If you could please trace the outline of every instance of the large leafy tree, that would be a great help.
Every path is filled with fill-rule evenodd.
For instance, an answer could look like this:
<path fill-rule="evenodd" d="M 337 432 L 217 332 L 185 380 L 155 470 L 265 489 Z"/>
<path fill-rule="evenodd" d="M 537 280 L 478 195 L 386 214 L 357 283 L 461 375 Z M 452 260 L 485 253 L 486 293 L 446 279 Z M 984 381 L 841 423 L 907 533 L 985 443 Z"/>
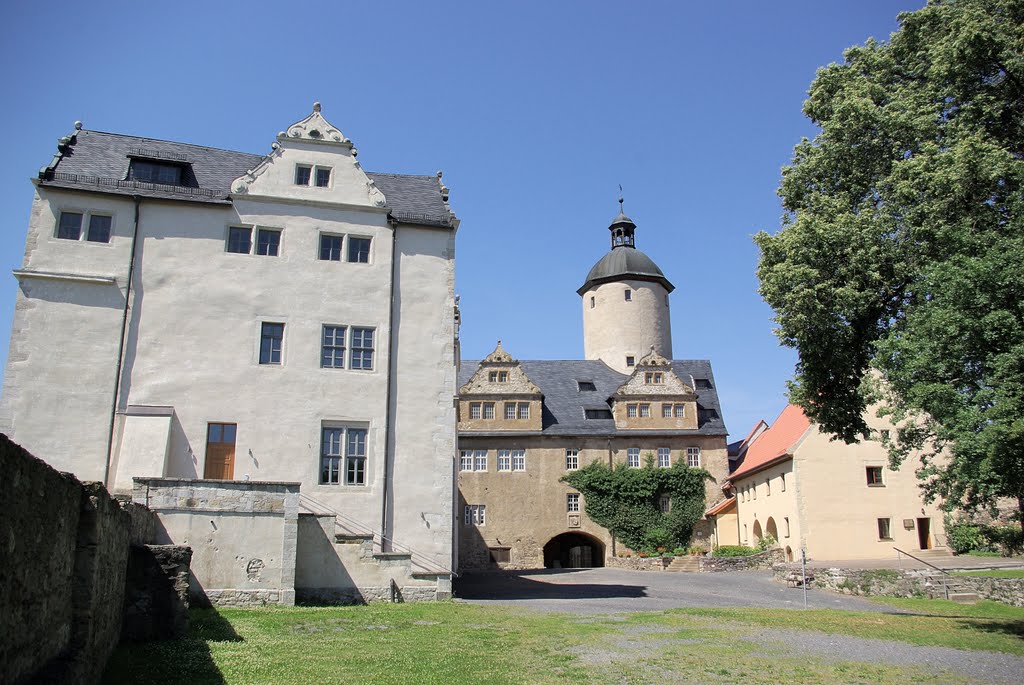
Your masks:
<path fill-rule="evenodd" d="M 1024 513 L 1024 113 L 1024 0 L 932 0 L 924 9 L 900 15 L 900 27 L 887 43 L 871 41 L 845 51 L 845 61 L 818 70 L 803 112 L 821 128 L 815 139 L 799 142 L 779 188 L 785 211 L 782 230 L 775 235 L 759 233 L 761 294 L 775 310 L 780 340 L 800 353 L 790 396 L 827 430 L 849 443 L 868 435 L 864 410 L 880 398 L 903 427 L 889 444 L 895 464 L 912 454 L 922 454 L 920 474 L 927 495 L 944 497 L 948 506 L 989 506 L 999 497 L 1013 497 Z"/>

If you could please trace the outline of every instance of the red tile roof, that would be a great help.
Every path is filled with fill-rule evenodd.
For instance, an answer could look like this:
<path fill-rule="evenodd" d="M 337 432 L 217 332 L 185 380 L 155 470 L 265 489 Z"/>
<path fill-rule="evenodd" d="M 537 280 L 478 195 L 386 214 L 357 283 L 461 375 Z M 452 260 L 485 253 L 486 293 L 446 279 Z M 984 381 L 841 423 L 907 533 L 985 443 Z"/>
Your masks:
<path fill-rule="evenodd" d="M 736 497 L 734 496 L 720 502 L 707 510 L 704 515 L 705 517 L 710 516 L 717 515 L 726 511 L 735 505 Z"/>
<path fill-rule="evenodd" d="M 792 447 L 804 436 L 810 426 L 810 421 L 799 406 L 790 404 L 782 412 L 771 427 L 761 433 L 747 449 L 746 456 L 740 467 L 728 476 L 733 482 L 791 454 Z"/>

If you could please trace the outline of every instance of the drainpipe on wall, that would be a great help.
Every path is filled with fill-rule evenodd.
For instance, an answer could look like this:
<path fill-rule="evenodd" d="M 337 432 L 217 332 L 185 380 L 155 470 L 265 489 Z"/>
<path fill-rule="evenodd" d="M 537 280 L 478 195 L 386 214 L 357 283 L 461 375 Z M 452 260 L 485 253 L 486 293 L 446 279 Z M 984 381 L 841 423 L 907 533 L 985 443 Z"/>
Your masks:
<path fill-rule="evenodd" d="M 607 439 L 608 461 L 609 469 L 614 468 L 613 457 L 613 451 L 611 445 L 611 438 Z M 614 557 L 617 555 L 616 542 L 616 538 L 614 533 L 610 533 L 611 541 L 611 556 Z"/>
<path fill-rule="evenodd" d="M 121 382 L 125 342 L 130 305 L 132 283 L 136 259 L 137 242 L 139 230 L 140 208 L 142 200 L 141 196 L 133 195 L 134 211 L 134 219 L 124 305 L 120 332 L 119 345 L 116 368 L 115 385 L 113 393 L 108 436 L 107 451 L 103 482 L 108 491 L 110 487 L 110 472 L 113 448 L 113 442 Z"/>
<path fill-rule="evenodd" d="M 398 267 L 396 259 L 396 253 L 398 222 L 388 217 L 388 223 L 392 229 L 390 294 L 389 298 L 388 329 L 388 365 L 386 399 L 385 432 L 382 496 L 381 523 L 381 551 L 385 552 L 391 550 L 391 544 L 388 517 L 390 466 L 389 462 L 391 445 L 390 437 L 392 429 L 392 392 L 393 380 L 396 376 L 395 371 L 396 358 L 395 349 L 397 337 L 393 329 L 395 300 L 395 285 Z"/>

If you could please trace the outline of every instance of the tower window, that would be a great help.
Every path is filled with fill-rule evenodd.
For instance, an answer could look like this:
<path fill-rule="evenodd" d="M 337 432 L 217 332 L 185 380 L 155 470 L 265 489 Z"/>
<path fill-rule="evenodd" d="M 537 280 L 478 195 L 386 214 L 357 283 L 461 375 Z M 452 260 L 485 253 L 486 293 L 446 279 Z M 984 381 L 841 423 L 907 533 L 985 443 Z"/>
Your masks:
<path fill-rule="evenodd" d="M 592 296 L 590 298 L 590 308 L 595 308 L 595 298 L 596 297 Z"/>
<path fill-rule="evenodd" d="M 632 301 L 632 291 L 628 289 L 624 290 L 624 295 L 625 301 Z"/>
<path fill-rule="evenodd" d="M 635 366 L 635 357 L 631 355 L 627 355 L 626 358 L 626 365 L 627 367 L 631 367 Z"/>

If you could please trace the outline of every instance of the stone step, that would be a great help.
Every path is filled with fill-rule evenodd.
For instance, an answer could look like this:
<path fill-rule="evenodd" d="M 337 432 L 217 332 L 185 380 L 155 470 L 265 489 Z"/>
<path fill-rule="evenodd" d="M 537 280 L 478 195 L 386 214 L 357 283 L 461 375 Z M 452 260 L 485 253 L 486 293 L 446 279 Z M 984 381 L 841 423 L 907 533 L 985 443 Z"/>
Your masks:
<path fill-rule="evenodd" d="M 940 547 L 924 550 L 918 550 L 910 552 L 915 556 L 926 559 L 929 558 L 943 558 L 953 556 L 950 548 Z"/>
<path fill-rule="evenodd" d="M 970 592 L 950 592 L 949 597 L 950 601 L 962 604 L 976 604 L 981 598 L 978 593 Z"/>
<path fill-rule="evenodd" d="M 698 557 L 676 556 L 665 570 L 671 572 L 699 572 L 701 568 Z"/>

